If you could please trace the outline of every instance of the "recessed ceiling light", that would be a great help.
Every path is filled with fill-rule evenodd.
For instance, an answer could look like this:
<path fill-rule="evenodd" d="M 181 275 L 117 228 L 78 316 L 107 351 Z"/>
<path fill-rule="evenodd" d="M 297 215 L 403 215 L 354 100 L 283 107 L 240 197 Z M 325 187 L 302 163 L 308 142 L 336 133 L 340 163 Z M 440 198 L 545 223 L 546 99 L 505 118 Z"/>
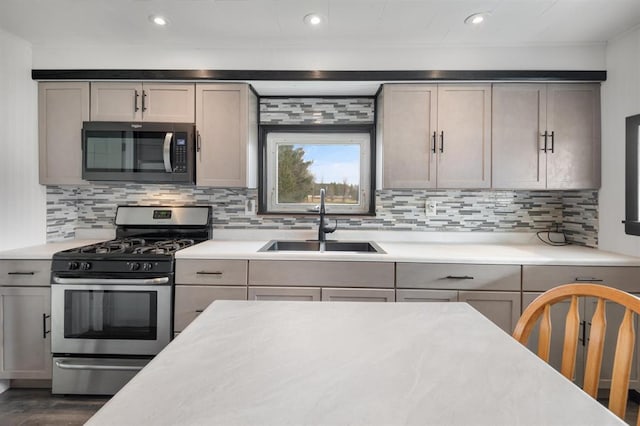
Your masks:
<path fill-rule="evenodd" d="M 313 26 L 317 26 L 322 23 L 322 17 L 319 15 L 315 13 L 311 13 L 304 16 L 303 21 L 307 24 Z"/>
<path fill-rule="evenodd" d="M 159 26 L 164 26 L 168 24 L 168 20 L 164 17 L 159 15 L 151 15 L 150 17 L 149 15 L 149 20 L 153 23 Z"/>
<path fill-rule="evenodd" d="M 487 17 L 489 16 L 489 12 L 481 12 L 479 13 L 475 13 L 469 16 L 464 20 L 465 24 L 474 25 L 478 25 L 484 22 Z"/>

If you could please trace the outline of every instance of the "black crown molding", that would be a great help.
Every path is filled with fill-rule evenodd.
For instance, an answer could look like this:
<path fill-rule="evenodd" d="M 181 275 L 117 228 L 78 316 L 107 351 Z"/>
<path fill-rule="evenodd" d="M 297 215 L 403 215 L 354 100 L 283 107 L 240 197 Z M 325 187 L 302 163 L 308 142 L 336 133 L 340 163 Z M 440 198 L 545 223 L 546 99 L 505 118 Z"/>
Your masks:
<path fill-rule="evenodd" d="M 596 81 L 605 81 L 607 72 L 603 70 L 587 71 L 555 70 L 406 70 L 390 71 L 358 70 L 354 71 L 306 70 L 163 70 L 119 69 L 33 69 L 32 80 L 192 80 L 196 81 L 203 80 L 242 81 L 252 80 L 313 81 L 387 81 L 391 82 L 412 81 Z"/>

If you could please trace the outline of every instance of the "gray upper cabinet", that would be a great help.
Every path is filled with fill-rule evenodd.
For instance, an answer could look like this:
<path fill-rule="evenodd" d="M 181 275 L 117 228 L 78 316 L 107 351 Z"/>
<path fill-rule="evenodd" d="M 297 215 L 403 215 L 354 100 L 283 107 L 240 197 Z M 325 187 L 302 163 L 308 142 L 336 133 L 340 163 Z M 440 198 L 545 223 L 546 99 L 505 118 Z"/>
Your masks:
<path fill-rule="evenodd" d="M 598 84 L 493 84 L 493 124 L 492 128 L 493 152 L 493 188 L 530 189 L 575 189 L 596 188 L 600 187 L 600 89 Z"/>
<path fill-rule="evenodd" d="M 82 161 L 81 138 L 82 122 L 89 120 L 89 82 L 45 82 L 39 83 L 38 104 L 39 164 L 39 183 L 45 185 L 72 185 L 87 184 L 82 178 Z"/>
<path fill-rule="evenodd" d="M 437 85 L 411 85 L 399 84 L 397 85 L 385 85 L 379 101 L 383 112 L 383 184 L 384 188 L 436 188 L 436 154 L 433 149 L 437 123 Z"/>
<path fill-rule="evenodd" d="M 248 173 L 253 165 L 251 159 L 257 156 L 257 99 L 246 84 L 196 84 L 196 92 L 197 168 L 196 184 L 200 186 L 223 187 L 255 187 L 254 179 Z"/>
<path fill-rule="evenodd" d="M 91 121 L 136 121 L 159 122 L 176 122 L 193 123 L 195 119 L 195 107 L 194 84 L 184 83 L 171 84 L 167 83 L 117 82 L 93 82 L 91 86 Z"/>
<path fill-rule="evenodd" d="M 384 86 L 382 104 L 383 188 L 488 188 L 491 184 L 491 86 L 487 84 L 426 85 L 422 84 L 393 84 Z"/>

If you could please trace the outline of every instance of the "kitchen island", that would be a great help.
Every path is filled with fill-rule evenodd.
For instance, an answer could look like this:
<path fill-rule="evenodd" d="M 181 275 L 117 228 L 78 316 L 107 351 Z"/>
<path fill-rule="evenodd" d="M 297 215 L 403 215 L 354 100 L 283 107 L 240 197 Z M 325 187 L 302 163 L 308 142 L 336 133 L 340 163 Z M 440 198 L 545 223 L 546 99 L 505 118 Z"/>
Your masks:
<path fill-rule="evenodd" d="M 469 306 L 462 303 L 423 303 L 407 304 L 216 301 L 100 410 L 87 424 L 96 425 L 383 425 L 437 424 L 448 425 L 531 425 L 552 424 L 575 425 L 622 425 L 622 421 Z"/>

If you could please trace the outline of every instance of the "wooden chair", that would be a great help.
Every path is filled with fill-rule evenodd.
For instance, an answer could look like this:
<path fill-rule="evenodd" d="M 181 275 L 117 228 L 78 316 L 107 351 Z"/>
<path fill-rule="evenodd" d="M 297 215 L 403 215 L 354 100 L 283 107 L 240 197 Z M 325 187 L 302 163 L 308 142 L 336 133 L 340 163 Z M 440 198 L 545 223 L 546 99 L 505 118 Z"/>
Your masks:
<path fill-rule="evenodd" d="M 537 322 L 540 318 L 538 346 L 538 356 L 548 363 L 551 339 L 551 305 L 570 298 L 570 306 L 566 318 L 565 333 L 560 372 L 571 381 L 573 379 L 579 335 L 580 321 L 578 306 L 578 297 L 593 297 L 597 299 L 596 309 L 592 318 L 588 345 L 583 390 L 596 399 L 602 362 L 606 324 L 605 302 L 614 302 L 626 308 L 618 331 L 608 409 L 624 420 L 627 402 L 630 373 L 634 351 L 635 337 L 633 314 L 640 314 L 640 298 L 620 290 L 591 283 L 561 285 L 546 292 L 533 301 L 524 311 L 515 328 L 513 337 L 523 344 L 527 343 L 529 336 Z M 640 413 L 637 425 L 640 426 Z"/>

